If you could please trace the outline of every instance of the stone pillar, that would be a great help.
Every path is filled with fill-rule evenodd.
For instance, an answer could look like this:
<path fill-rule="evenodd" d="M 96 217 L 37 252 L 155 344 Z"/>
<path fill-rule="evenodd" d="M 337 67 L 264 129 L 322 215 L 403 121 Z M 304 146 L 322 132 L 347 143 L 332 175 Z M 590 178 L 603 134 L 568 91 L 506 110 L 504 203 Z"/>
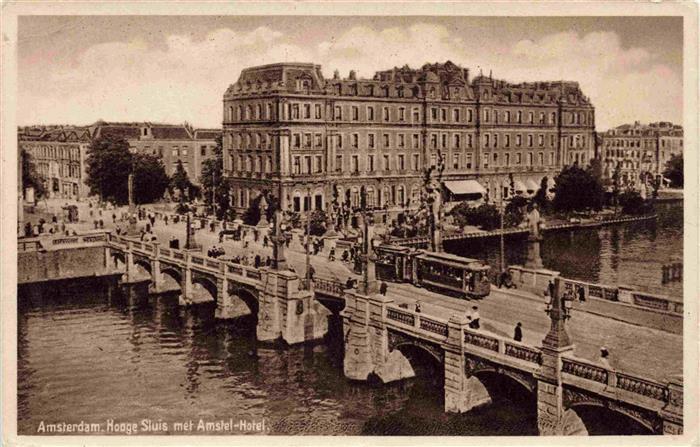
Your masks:
<path fill-rule="evenodd" d="M 683 435 L 683 377 L 679 376 L 673 378 L 668 385 L 668 404 L 661 410 L 660 414 L 663 420 L 661 430 L 663 435 Z"/>
<path fill-rule="evenodd" d="M 408 360 L 400 351 L 396 350 L 389 352 L 388 335 L 385 323 L 387 305 L 393 302 L 391 298 L 375 293 L 366 295 L 353 291 L 347 291 L 346 296 L 346 307 L 341 313 L 343 319 L 345 338 L 344 372 L 346 377 L 353 380 L 366 380 L 371 373 L 376 374 L 382 382 L 386 383 L 410 377 L 415 377 L 415 373 Z"/>
<path fill-rule="evenodd" d="M 160 251 L 159 242 L 153 242 L 154 248 L 154 259 L 151 261 L 152 279 L 153 288 L 156 292 L 160 290 L 162 283 L 163 278 L 162 278 L 160 262 Z"/>
<path fill-rule="evenodd" d="M 181 287 L 181 293 L 179 297 L 179 305 L 185 306 L 186 305 L 192 304 L 190 296 L 192 289 L 192 272 L 190 266 L 190 260 L 191 258 L 189 253 L 186 253 L 186 264 L 183 268 L 183 277 Z"/>
<path fill-rule="evenodd" d="M 484 385 L 474 376 L 466 377 L 466 364 L 464 352 L 464 331 L 468 324 L 467 320 L 462 315 L 453 315 L 448 322 L 448 338 L 445 345 L 445 383 L 444 387 L 445 399 L 445 412 L 462 413 L 470 410 L 475 407 L 491 403 L 491 399 Z"/>
<path fill-rule="evenodd" d="M 104 250 L 104 262 L 103 264 L 106 271 L 111 269 L 111 248 L 109 245 L 105 245 Z"/>
<path fill-rule="evenodd" d="M 133 242 L 129 241 L 127 243 L 127 251 L 125 252 L 126 264 L 125 269 L 126 267 L 126 279 L 128 283 L 134 280 L 136 275 L 136 267 L 134 263 L 133 248 Z"/>
<path fill-rule="evenodd" d="M 322 305 L 315 300 L 313 291 L 301 290 L 299 278 L 295 273 L 264 268 L 261 272 L 261 281 L 258 287 L 259 303 L 257 338 L 261 341 L 274 341 L 280 338 L 290 345 L 319 339 L 326 335 L 328 327 L 327 319 L 330 312 Z"/>

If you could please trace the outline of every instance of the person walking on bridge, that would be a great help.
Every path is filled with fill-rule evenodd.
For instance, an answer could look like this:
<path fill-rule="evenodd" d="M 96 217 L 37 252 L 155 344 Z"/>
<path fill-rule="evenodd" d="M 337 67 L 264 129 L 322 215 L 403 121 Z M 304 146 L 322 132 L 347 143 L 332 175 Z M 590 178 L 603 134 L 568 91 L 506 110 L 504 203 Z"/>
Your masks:
<path fill-rule="evenodd" d="M 471 313 L 470 313 L 467 318 L 471 321 L 469 323 L 469 327 L 473 329 L 479 329 L 480 327 L 480 317 L 477 306 L 473 306 L 472 309 Z"/>
<path fill-rule="evenodd" d="M 522 323 L 518 321 L 514 330 L 514 335 L 513 339 L 518 342 L 522 342 L 522 336 L 523 338 L 522 329 Z"/>
<path fill-rule="evenodd" d="M 609 370 L 613 369 L 612 368 L 609 361 L 609 357 L 610 355 L 608 349 L 605 347 L 601 347 L 600 350 L 600 364 L 605 368 Z"/>

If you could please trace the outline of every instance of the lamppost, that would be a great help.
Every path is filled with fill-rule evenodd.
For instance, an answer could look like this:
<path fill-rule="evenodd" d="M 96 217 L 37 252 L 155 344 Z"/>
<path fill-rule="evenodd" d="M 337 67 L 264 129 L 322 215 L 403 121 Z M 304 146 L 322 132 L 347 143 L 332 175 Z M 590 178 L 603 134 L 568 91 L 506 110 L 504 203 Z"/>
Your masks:
<path fill-rule="evenodd" d="M 312 206 L 311 193 L 311 189 L 310 185 L 307 185 L 307 191 L 308 203 L 306 219 L 306 233 L 305 256 L 306 270 L 305 277 L 306 288 L 311 289 L 311 270 L 310 251 L 311 233 L 310 235 L 311 227 L 311 212 Z"/>
<path fill-rule="evenodd" d="M 570 306 L 572 302 L 572 298 L 567 294 L 562 293 L 562 284 L 560 278 L 555 278 L 548 288 L 549 297 L 545 311 L 549 316 L 551 324 L 550 329 L 543 341 L 543 346 L 550 348 L 560 349 L 572 345 L 570 338 L 566 330 L 565 321 L 571 317 Z"/>
<path fill-rule="evenodd" d="M 373 247 L 373 226 L 370 221 L 371 217 L 371 213 L 367 210 L 366 201 L 366 191 L 362 190 L 361 193 L 363 196 L 360 203 L 364 205 L 360 207 L 359 215 L 362 220 L 362 230 L 363 234 L 360 258 L 362 266 L 362 270 L 363 278 L 360 292 L 365 295 L 374 294 L 377 290 L 376 283 L 375 258 Z"/>
<path fill-rule="evenodd" d="M 500 209 L 500 273 L 503 274 L 505 270 L 505 262 L 504 255 L 505 257 L 504 248 L 504 222 L 505 204 L 503 196 L 501 194 Z"/>

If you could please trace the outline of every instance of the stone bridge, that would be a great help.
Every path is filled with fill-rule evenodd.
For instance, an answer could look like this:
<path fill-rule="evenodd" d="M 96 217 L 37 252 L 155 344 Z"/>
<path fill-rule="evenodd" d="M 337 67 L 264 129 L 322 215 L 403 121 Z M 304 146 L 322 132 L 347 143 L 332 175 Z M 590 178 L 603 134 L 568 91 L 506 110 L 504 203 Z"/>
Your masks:
<path fill-rule="evenodd" d="M 181 304 L 197 301 L 195 295 L 216 301 L 216 317 L 229 318 L 252 314 L 257 317 L 257 338 L 262 341 L 283 340 L 291 344 L 322 338 L 327 332 L 330 309 L 341 309 L 345 347 L 344 370 L 346 377 L 355 380 L 365 380 L 374 375 L 386 382 L 412 377 L 427 357 L 438 369 L 444 382 L 444 405 L 447 412 L 465 412 L 491 401 L 488 377 L 495 375 L 513 383 L 537 402 L 537 420 L 539 432 L 546 435 L 587 434 L 587 427 L 577 411 L 584 407 L 597 407 L 623 415 L 655 434 L 681 434 L 683 425 L 683 379 L 665 383 L 617 370 L 574 356 L 562 319 L 552 319 L 552 328 L 540 346 L 527 345 L 487 331 L 470 329 L 464 317 L 454 315 L 448 319 L 409 310 L 396 304 L 392 298 L 371 292 L 372 288 L 348 289 L 339 283 L 318 278 L 308 285 L 291 271 L 264 267 L 256 268 L 204 257 L 199 252 L 161 248 L 158 243 L 148 243 L 108 234 L 104 241 L 105 259 L 110 259 L 112 269 L 124 272 L 124 282 L 149 281 L 153 292 L 179 290 Z M 557 282 L 562 291 L 566 284 Z"/>

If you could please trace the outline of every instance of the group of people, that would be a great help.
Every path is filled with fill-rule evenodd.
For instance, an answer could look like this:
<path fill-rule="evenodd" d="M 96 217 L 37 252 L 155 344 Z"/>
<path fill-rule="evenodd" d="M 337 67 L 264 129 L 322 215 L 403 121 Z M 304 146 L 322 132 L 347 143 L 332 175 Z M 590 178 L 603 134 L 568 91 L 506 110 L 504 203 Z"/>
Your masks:
<path fill-rule="evenodd" d="M 226 254 L 226 253 L 225 249 L 221 246 L 216 245 L 211 247 L 210 247 L 207 253 L 208 257 L 217 258 Z"/>

